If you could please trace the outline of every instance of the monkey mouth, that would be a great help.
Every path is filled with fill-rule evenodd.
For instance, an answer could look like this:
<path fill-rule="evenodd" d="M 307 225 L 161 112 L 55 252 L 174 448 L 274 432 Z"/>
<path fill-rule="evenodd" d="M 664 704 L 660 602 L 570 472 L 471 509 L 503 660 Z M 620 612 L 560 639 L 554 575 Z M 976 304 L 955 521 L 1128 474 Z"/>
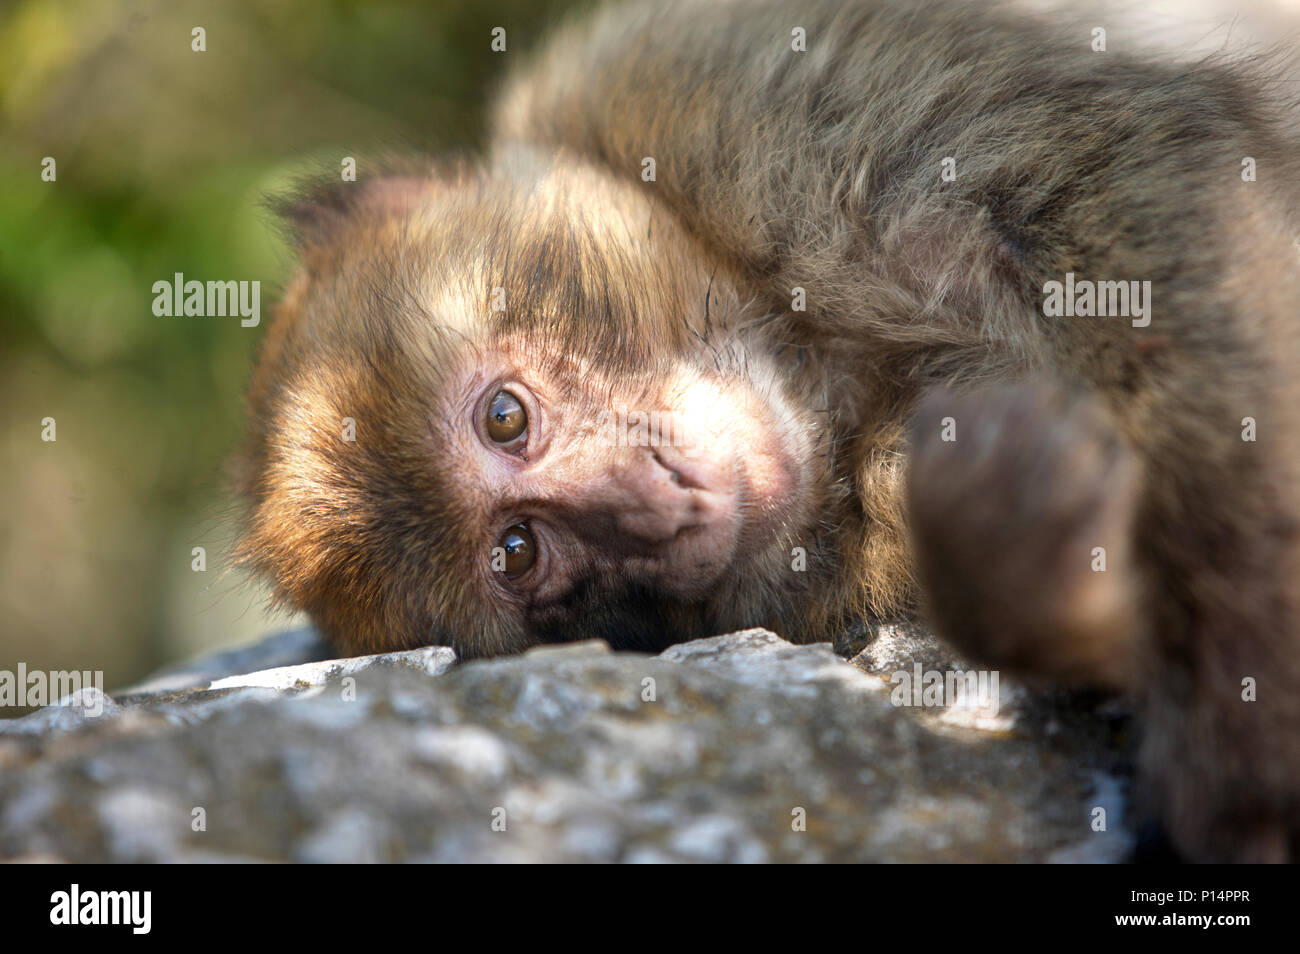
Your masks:
<path fill-rule="evenodd" d="M 741 494 L 740 504 L 744 518 L 743 543 L 749 550 L 758 547 L 766 540 L 772 544 L 780 533 L 801 526 L 806 518 L 810 495 L 808 489 L 813 479 L 814 448 L 812 442 L 815 431 L 790 405 L 778 387 L 766 391 L 766 396 L 751 390 L 752 417 L 756 424 L 745 446 L 737 449 L 738 483 Z"/>
<path fill-rule="evenodd" d="M 711 517 L 689 531 L 716 539 L 715 546 L 722 550 L 724 539 L 726 556 L 719 568 L 731 571 L 742 571 L 748 564 L 760 561 L 771 548 L 780 545 L 782 531 L 799 523 L 799 501 L 803 498 L 806 475 L 799 456 L 786 435 L 776 428 L 767 428 L 759 438 L 738 449 L 707 473 L 689 463 L 681 471 L 682 486 L 697 488 L 701 496 L 707 498 Z"/>
<path fill-rule="evenodd" d="M 652 452 L 658 465 L 669 472 L 674 489 L 671 494 L 676 517 L 661 519 L 665 535 L 640 556 L 646 563 L 640 568 L 679 600 L 708 600 L 722 579 L 743 572 L 779 545 L 779 529 L 788 525 L 802 477 L 794 456 L 779 433 L 766 432 L 745 446 L 714 446 L 710 451 L 688 454 L 677 448 L 659 448 Z M 646 521 L 637 535 L 648 541 L 647 527 L 656 521 Z"/>

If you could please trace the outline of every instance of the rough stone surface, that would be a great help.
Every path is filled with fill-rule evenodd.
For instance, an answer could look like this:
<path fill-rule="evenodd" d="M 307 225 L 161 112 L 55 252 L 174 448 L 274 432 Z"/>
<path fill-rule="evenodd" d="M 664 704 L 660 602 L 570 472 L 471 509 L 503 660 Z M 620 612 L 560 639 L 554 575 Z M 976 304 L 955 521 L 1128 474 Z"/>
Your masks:
<path fill-rule="evenodd" d="M 923 630 L 901 623 L 880 625 L 835 645 L 855 658 L 847 663 L 826 644 L 798 647 L 758 629 L 676 646 L 659 656 L 610 652 L 603 643 L 576 643 L 511 658 L 454 665 L 446 648 L 332 661 L 310 631 L 276 637 L 250 649 L 210 656 L 103 699 L 103 715 L 57 706 L 0 724 L 0 858 L 110 861 L 1118 861 L 1130 851 L 1121 719 L 1094 700 L 1033 692 L 1001 680 L 996 705 L 901 706 L 898 674 L 966 668 Z M 1092 830 L 1097 807 L 1105 810 L 1107 831 Z"/>

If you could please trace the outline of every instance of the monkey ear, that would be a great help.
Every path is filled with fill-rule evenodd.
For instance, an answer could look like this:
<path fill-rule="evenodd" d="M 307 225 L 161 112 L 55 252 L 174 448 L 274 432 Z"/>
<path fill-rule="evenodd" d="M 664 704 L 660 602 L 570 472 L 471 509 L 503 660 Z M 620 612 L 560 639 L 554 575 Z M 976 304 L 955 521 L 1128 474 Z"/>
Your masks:
<path fill-rule="evenodd" d="M 298 183 L 298 187 L 286 195 L 271 197 L 268 204 L 284 226 L 290 243 L 300 248 L 321 244 L 338 234 L 348 223 L 364 218 L 400 214 L 456 186 L 461 177 L 460 173 L 405 163 L 395 170 L 390 160 L 384 173 L 351 181 L 344 180 L 335 172 L 329 178 L 315 177 Z"/>

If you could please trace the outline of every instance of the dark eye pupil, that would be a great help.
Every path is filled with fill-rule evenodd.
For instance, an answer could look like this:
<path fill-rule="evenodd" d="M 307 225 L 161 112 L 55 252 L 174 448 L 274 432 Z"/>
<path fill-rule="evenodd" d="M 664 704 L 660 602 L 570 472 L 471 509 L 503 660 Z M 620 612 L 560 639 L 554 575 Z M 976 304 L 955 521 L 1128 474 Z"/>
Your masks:
<path fill-rule="evenodd" d="M 531 533 L 526 526 L 518 525 L 508 529 L 501 538 L 498 544 L 505 552 L 505 572 L 509 577 L 517 576 L 527 571 L 532 565 L 536 556 L 535 542 Z"/>
<path fill-rule="evenodd" d="M 508 443 L 515 440 L 523 434 L 527 426 L 527 416 L 522 404 L 516 396 L 507 391 L 501 390 L 494 396 L 488 409 L 486 428 L 489 436 L 495 443 Z"/>

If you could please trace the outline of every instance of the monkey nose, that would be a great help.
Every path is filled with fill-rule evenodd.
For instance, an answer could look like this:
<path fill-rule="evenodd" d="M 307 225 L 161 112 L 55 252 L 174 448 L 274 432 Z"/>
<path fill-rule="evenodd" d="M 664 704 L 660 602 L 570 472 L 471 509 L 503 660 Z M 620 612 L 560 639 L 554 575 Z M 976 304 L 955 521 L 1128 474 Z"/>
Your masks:
<path fill-rule="evenodd" d="M 623 501 L 617 510 L 615 524 L 618 532 L 647 543 L 664 543 L 674 540 L 686 531 L 708 525 L 716 516 L 720 503 L 718 495 L 705 487 L 698 473 L 681 466 L 669 456 L 651 448 L 644 448 L 620 474 L 619 482 L 623 491 Z"/>

